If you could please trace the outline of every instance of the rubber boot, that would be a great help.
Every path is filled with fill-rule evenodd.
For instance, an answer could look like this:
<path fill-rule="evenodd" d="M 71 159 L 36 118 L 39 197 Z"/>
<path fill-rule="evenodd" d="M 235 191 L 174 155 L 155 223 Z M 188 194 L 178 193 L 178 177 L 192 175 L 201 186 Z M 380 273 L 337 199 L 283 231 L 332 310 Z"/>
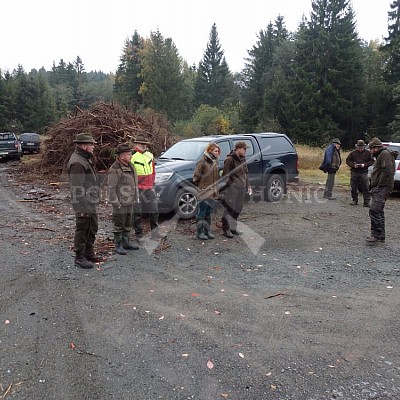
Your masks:
<path fill-rule="evenodd" d="M 204 231 L 205 231 L 204 226 L 205 222 L 204 219 L 197 219 L 197 225 L 196 223 L 197 233 L 197 238 L 200 240 L 208 240 L 208 236 L 206 235 Z"/>
<path fill-rule="evenodd" d="M 118 233 L 114 233 L 115 251 L 118 254 L 122 255 L 126 255 L 127 253 L 127 252 L 122 245 L 122 233 L 120 232 L 116 232 Z"/>
<path fill-rule="evenodd" d="M 126 250 L 138 250 L 139 248 L 140 247 L 134 244 L 130 241 L 130 232 L 123 232 L 122 235 L 122 247 Z"/>
<path fill-rule="evenodd" d="M 205 234 L 208 238 L 209 239 L 214 239 L 215 237 L 211 232 L 211 216 L 206 216 L 204 226 Z"/>

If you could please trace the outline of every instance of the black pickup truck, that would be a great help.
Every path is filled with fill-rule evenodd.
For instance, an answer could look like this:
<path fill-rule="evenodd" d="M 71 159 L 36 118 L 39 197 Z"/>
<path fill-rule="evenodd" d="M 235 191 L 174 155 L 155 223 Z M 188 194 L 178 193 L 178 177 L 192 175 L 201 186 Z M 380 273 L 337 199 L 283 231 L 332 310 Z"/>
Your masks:
<path fill-rule="evenodd" d="M 22 154 L 21 143 L 13 132 L 0 132 L 0 159 L 4 158 L 8 158 L 18 160 L 21 158 Z"/>
<path fill-rule="evenodd" d="M 206 136 L 184 140 L 176 143 L 156 160 L 156 187 L 159 203 L 159 212 L 164 213 L 175 212 L 181 219 L 188 219 L 195 216 L 197 207 L 196 189 L 192 183 L 192 179 L 196 164 L 203 154 L 208 143 L 212 142 L 217 143 L 221 150 L 219 161 L 219 167 L 222 171 L 224 161 L 229 153 L 234 147 L 236 142 L 243 141 L 247 143 L 246 160 L 248 166 L 250 182 L 253 190 L 253 195 L 267 201 L 280 201 L 286 192 L 286 186 L 287 182 L 294 180 L 298 177 L 298 157 L 294 145 L 286 135 L 278 133 L 253 133 L 249 134 Z"/>

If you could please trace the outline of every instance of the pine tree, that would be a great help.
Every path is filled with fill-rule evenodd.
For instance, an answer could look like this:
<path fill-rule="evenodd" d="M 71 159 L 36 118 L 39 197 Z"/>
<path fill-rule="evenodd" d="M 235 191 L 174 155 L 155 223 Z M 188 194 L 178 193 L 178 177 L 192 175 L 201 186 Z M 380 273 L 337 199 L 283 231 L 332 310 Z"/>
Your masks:
<path fill-rule="evenodd" d="M 219 42 L 218 34 L 215 22 L 212 26 L 207 47 L 204 53 L 203 58 L 199 63 L 195 85 L 194 93 L 195 108 L 202 104 L 219 107 L 233 101 L 234 84 L 232 75 L 230 71 Z"/>
<path fill-rule="evenodd" d="M 143 103 L 143 99 L 140 93 L 140 88 L 143 83 L 143 79 L 141 73 L 141 62 L 143 47 L 143 39 L 136 30 L 131 38 L 126 40 L 122 55 L 120 59 L 121 62 L 115 76 L 114 91 L 120 103 L 135 110 L 139 108 Z"/>
<path fill-rule="evenodd" d="M 188 92 L 185 88 L 185 81 L 182 75 L 182 62 L 176 47 L 171 38 L 164 38 L 159 31 L 151 33 L 150 38 L 144 42 L 141 66 L 141 73 L 143 80 L 139 93 L 143 96 L 143 103 L 145 107 L 149 107 L 158 112 L 164 113 L 173 121 L 184 118 L 185 101 L 191 101 L 186 97 Z"/>
<path fill-rule="evenodd" d="M 355 29 L 354 14 L 348 0 L 313 0 L 310 22 L 300 28 L 296 43 L 296 52 L 294 70 L 294 76 L 290 82 L 291 92 L 288 100 L 289 104 L 286 108 L 286 116 L 291 134 L 301 141 L 311 144 L 324 144 L 334 137 L 340 137 L 345 146 L 352 147 L 354 142 L 359 135 L 362 124 L 362 79 L 361 46 Z"/>

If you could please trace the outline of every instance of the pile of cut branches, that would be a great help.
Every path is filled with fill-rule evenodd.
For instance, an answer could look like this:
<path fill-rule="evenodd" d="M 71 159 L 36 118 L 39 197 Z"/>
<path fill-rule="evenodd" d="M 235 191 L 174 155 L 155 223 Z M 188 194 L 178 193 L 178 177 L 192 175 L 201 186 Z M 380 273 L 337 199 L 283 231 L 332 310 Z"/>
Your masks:
<path fill-rule="evenodd" d="M 42 173 L 57 174 L 63 171 L 70 156 L 74 150 L 74 145 L 73 141 L 76 135 L 83 132 L 90 133 L 98 143 L 95 149 L 95 166 L 98 171 L 103 171 L 108 169 L 115 159 L 116 146 L 121 143 L 128 143 L 133 146 L 134 141 L 139 134 L 143 135 L 151 143 L 150 150 L 157 156 L 174 142 L 166 118 L 149 110 L 141 115 L 136 114 L 117 104 L 99 103 L 91 109 L 85 111 L 78 109 L 77 115 L 62 120 L 48 129 L 43 145 L 40 169 Z"/>

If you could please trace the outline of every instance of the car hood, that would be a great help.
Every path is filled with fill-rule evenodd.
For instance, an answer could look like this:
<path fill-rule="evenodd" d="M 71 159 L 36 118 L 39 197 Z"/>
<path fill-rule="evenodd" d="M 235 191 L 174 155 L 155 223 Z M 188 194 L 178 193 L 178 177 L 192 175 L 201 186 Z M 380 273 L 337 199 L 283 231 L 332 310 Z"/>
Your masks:
<path fill-rule="evenodd" d="M 181 173 L 188 171 L 193 171 L 197 163 L 196 161 L 180 160 L 175 160 L 169 159 L 167 160 L 157 160 L 155 163 L 156 172 L 160 173 L 165 172 L 174 172 L 178 171 Z"/>

